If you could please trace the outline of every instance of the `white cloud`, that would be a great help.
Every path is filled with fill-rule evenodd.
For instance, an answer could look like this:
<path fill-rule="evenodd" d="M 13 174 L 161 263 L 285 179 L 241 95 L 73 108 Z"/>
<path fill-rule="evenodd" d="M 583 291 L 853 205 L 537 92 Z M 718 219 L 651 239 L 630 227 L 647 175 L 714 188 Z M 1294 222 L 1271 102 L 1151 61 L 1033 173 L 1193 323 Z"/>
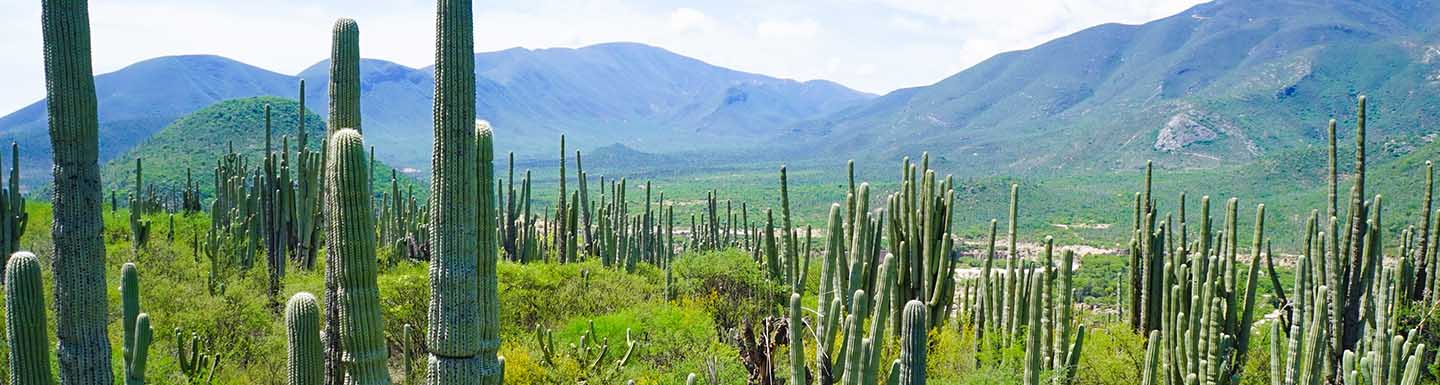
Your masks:
<path fill-rule="evenodd" d="M 807 39 L 816 37 L 821 29 L 819 23 L 814 20 L 806 19 L 800 20 L 767 20 L 760 23 L 756 26 L 756 34 L 763 38 L 792 39 Z"/>
<path fill-rule="evenodd" d="M 669 21 L 670 29 L 677 32 L 683 32 L 696 31 L 705 32 L 715 29 L 715 23 L 705 14 L 697 9 L 686 7 L 682 7 L 674 10 L 670 15 Z"/>

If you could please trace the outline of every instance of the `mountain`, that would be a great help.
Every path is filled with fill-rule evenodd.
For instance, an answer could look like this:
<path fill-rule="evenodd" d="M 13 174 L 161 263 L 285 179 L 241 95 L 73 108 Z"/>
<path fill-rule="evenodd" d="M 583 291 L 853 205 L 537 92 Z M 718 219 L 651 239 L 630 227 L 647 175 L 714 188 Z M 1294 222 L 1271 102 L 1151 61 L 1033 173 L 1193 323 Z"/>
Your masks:
<path fill-rule="evenodd" d="M 115 72 L 96 76 L 96 88 L 100 126 L 100 159 L 105 162 L 133 147 L 179 117 L 221 100 L 258 95 L 276 95 L 293 93 L 294 81 L 292 77 L 216 56 L 174 56 L 152 59 L 133 64 Z M 21 146 L 22 180 L 28 186 L 37 186 L 49 181 L 52 155 L 48 133 L 45 101 L 42 100 L 0 118 L 0 141 L 15 141 Z"/>
<path fill-rule="evenodd" d="M 561 132 L 567 134 L 572 147 L 583 149 L 620 142 L 641 150 L 659 152 L 701 149 L 727 149 L 762 143 L 799 120 L 816 118 L 856 105 L 874 97 L 827 81 L 799 82 L 721 68 L 658 48 L 632 43 L 610 43 L 575 49 L 514 49 L 476 54 L 478 118 L 490 120 L 497 129 L 497 148 L 529 157 L 551 157 Z M 307 80 L 307 107 L 324 117 L 328 104 L 328 61 L 323 61 L 293 76 L 276 73 L 219 56 L 175 56 L 146 60 L 96 78 L 101 134 L 101 162 L 106 162 L 128 150 L 182 116 L 223 100 L 259 96 L 296 97 L 298 80 Z M 429 169 L 433 68 L 412 68 L 381 60 L 365 59 L 361 63 L 363 129 L 380 158 L 405 169 Z M 0 118 L 0 139 L 20 142 L 26 183 L 47 180 L 51 157 L 43 100 Z"/>
<path fill-rule="evenodd" d="M 827 81 L 799 82 L 725 69 L 654 47 L 632 43 L 608 43 L 576 49 L 560 48 L 531 50 L 519 48 L 476 54 L 477 92 L 477 117 L 490 121 L 497 131 L 496 148 L 528 156 L 552 157 L 560 135 L 565 133 L 572 147 L 586 149 L 618 142 L 643 151 L 727 150 L 759 144 L 784 132 L 785 126 L 854 106 L 873 97 Z M 363 131 L 377 146 L 379 157 L 403 166 L 428 170 L 432 133 L 430 127 L 433 67 L 414 69 L 378 60 L 361 61 Z M 324 115 L 329 60 L 318 63 L 298 75 L 312 85 L 307 95 Z"/>
<path fill-rule="evenodd" d="M 162 192 L 178 193 L 183 187 L 187 168 L 206 196 L 214 191 L 214 170 L 217 160 L 229 151 L 245 155 L 250 168 L 259 167 L 264 161 L 258 157 L 265 149 L 265 108 L 269 105 L 273 149 L 278 152 L 286 144 L 293 150 L 298 150 L 298 102 L 290 99 L 263 96 L 225 100 L 202 108 L 178 119 L 102 166 L 101 175 L 106 190 L 118 190 L 121 197 L 134 186 L 134 159 L 142 159 L 145 184 L 155 184 Z M 312 151 L 320 151 L 320 141 L 326 130 L 323 117 L 307 110 L 304 128 L 309 139 L 307 146 Z M 388 191 L 391 167 L 377 162 L 372 169 L 372 179 L 378 192 Z M 407 187 L 415 183 L 413 178 L 401 176 L 399 181 Z M 416 185 L 415 189 L 423 194 L 425 187 Z"/>
<path fill-rule="evenodd" d="M 1217 0 L 1144 25 L 1104 24 L 1021 51 L 1002 53 L 932 85 L 899 90 L 841 112 L 791 125 L 792 137 L 816 154 L 897 154 L 872 156 L 889 159 L 926 150 L 975 174 L 1032 173 L 1082 173 L 1138 168 L 1151 158 L 1165 168 L 1210 168 L 1251 162 L 1277 152 L 1318 143 L 1324 137 L 1326 120 L 1336 118 L 1342 126 L 1353 125 L 1356 95 L 1369 95 L 1371 134 L 1383 139 L 1420 136 L 1440 128 L 1440 42 L 1434 22 L 1440 18 L 1440 3 L 1431 1 L 1321 0 Z"/>

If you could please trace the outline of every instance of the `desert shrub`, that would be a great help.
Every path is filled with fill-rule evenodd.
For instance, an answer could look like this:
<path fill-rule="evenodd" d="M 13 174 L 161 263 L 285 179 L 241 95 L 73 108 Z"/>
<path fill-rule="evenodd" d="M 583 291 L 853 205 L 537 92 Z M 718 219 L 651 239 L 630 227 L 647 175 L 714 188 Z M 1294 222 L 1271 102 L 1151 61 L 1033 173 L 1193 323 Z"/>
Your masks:
<path fill-rule="evenodd" d="M 719 333 L 733 329 L 745 320 L 757 320 L 776 313 L 786 290 L 769 281 L 759 266 L 751 257 L 740 251 L 729 250 L 694 254 L 686 254 L 678 258 L 673 267 L 673 272 L 677 294 L 696 303 L 712 315 Z"/>
<path fill-rule="evenodd" d="M 1106 323 L 1087 326 L 1087 333 L 1084 347 L 1075 380 L 1076 385 L 1107 384 L 1137 384 L 1141 382 L 1145 352 L 1145 340 L 1122 323 Z"/>
<path fill-rule="evenodd" d="M 519 264 L 501 261 L 497 270 L 501 303 L 502 334 L 530 333 L 536 324 L 553 327 L 562 321 L 577 317 L 586 317 L 613 312 L 635 304 L 650 301 L 661 296 L 661 288 L 655 283 L 664 279 L 652 267 L 643 266 L 633 275 L 606 268 L 593 261 L 567 264 L 543 263 Z"/>

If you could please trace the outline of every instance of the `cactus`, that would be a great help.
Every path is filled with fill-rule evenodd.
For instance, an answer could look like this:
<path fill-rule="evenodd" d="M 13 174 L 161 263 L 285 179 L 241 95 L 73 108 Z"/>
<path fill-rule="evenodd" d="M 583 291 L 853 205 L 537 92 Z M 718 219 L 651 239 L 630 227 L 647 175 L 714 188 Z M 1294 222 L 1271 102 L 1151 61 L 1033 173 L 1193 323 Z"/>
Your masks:
<path fill-rule="evenodd" d="M 900 363 L 897 385 L 923 385 L 926 381 L 926 354 L 928 347 L 927 335 L 929 324 L 927 317 L 928 308 L 925 303 L 917 300 L 910 300 L 904 307 L 902 321 Z"/>
<path fill-rule="evenodd" d="M 180 327 L 174 330 L 175 336 L 175 347 L 176 363 L 180 366 L 182 374 L 187 378 L 189 384 L 212 384 L 221 358 L 219 354 L 206 354 L 205 349 L 212 344 L 207 341 L 203 341 L 199 335 L 192 333 L 189 339 L 189 347 L 187 352 L 185 335 Z"/>
<path fill-rule="evenodd" d="M 135 183 L 134 190 L 130 193 L 128 198 L 129 204 L 129 222 L 131 233 L 132 248 L 138 255 L 138 251 L 144 247 L 148 240 L 151 227 L 151 222 L 143 217 L 145 210 L 145 206 L 142 195 L 142 188 L 143 184 L 142 173 L 142 163 L 140 158 L 136 158 L 135 163 Z"/>
<path fill-rule="evenodd" d="M 567 218 L 569 211 L 567 208 L 566 170 L 565 165 L 566 150 L 565 149 L 565 137 L 562 133 L 560 140 L 559 179 L 558 186 L 559 190 L 556 202 L 556 210 L 557 226 L 552 239 L 555 243 L 556 249 L 559 253 L 556 258 L 560 263 L 571 262 L 572 257 L 569 253 L 570 248 L 566 246 L 571 242 L 571 230 L 568 226 L 568 221 L 560 218 Z"/>
<path fill-rule="evenodd" d="M 788 333 L 790 360 L 790 385 L 804 385 L 809 384 L 806 371 L 802 328 L 801 294 L 792 292 L 789 302 Z"/>
<path fill-rule="evenodd" d="M 1161 331 L 1155 330 L 1150 333 L 1146 343 L 1147 348 L 1143 365 L 1141 385 L 1159 385 L 1163 383 L 1163 378 L 1166 374 L 1161 371 L 1160 363 L 1161 339 Z M 1186 384 L 1195 384 L 1195 377 L 1192 375 L 1186 379 Z M 1172 350 L 1174 348 L 1162 348 Z"/>
<path fill-rule="evenodd" d="M 0 189 L 0 252 L 7 256 L 19 251 L 20 247 L 19 241 L 25 230 L 28 222 L 28 217 L 25 206 L 25 200 L 20 193 L 18 145 L 12 142 L 11 149 L 11 165 L 7 188 Z M 3 275 L 3 270 L 0 270 L 0 275 Z"/>
<path fill-rule="evenodd" d="M 473 44 L 472 8 L 470 0 L 440 0 L 437 4 L 434 115 L 434 151 L 432 164 L 431 233 L 430 240 L 432 257 L 430 272 L 431 295 L 427 341 L 429 356 L 427 384 L 494 384 L 499 380 L 500 368 L 495 353 L 498 348 L 498 333 L 494 245 L 476 245 L 496 231 L 491 218 L 481 218 L 475 207 L 477 202 L 493 203 L 493 196 L 476 197 L 482 191 L 494 193 L 478 186 L 491 186 L 489 179 L 476 181 L 477 176 L 494 173 L 475 170 L 477 166 L 490 167 L 489 161 L 478 164 L 483 155 L 476 156 L 475 94 Z M 490 145 L 489 131 L 485 130 L 481 144 Z M 488 148 L 480 152 L 493 157 L 493 151 Z"/>
<path fill-rule="evenodd" d="M 287 243 L 290 232 L 290 212 L 286 206 L 290 204 L 294 186 L 290 183 L 284 159 L 272 150 L 271 119 L 271 107 L 268 103 L 263 108 L 264 118 L 264 140 L 263 164 L 253 188 L 259 197 L 259 226 L 266 256 L 269 290 L 267 294 L 273 302 L 279 294 L 282 279 L 285 273 Z M 272 302 L 273 307 L 278 308 L 278 303 Z"/>
<path fill-rule="evenodd" d="M 1043 309 L 1041 305 L 1042 292 L 1040 288 L 1043 282 L 1043 275 L 1035 274 L 1030 277 L 1030 297 L 1026 302 L 1030 308 L 1025 311 L 1027 317 L 1024 380 L 1025 385 L 1040 385 L 1040 373 L 1043 369 L 1042 349 L 1043 345 L 1042 337 L 1043 329 L 1041 326 L 1041 314 Z"/>
<path fill-rule="evenodd" d="M 318 385 L 322 383 L 323 373 L 323 362 L 322 344 L 320 340 L 320 310 L 316 299 L 311 293 L 301 292 L 291 297 L 285 308 L 285 323 L 287 334 L 287 385 Z"/>
<path fill-rule="evenodd" d="M 45 305 L 43 297 L 43 283 L 40 262 L 34 255 L 28 252 L 16 252 L 10 256 L 6 264 L 4 287 L 6 308 L 5 326 L 9 356 L 8 383 L 16 385 L 47 385 L 53 383 L 50 370 L 49 345 L 46 328 L 33 325 L 46 325 Z"/>
<path fill-rule="evenodd" d="M 327 136 L 337 131 L 346 128 L 354 129 L 358 132 L 363 132 L 361 126 L 359 56 L 359 27 L 353 19 L 342 18 L 335 21 L 332 33 L 332 44 L 329 80 L 329 116 Z"/>
<path fill-rule="evenodd" d="M 299 101 L 298 114 L 295 189 L 291 215 L 293 223 L 293 235 L 290 241 L 290 255 L 300 268 L 308 270 L 313 269 L 319 241 L 319 227 L 317 219 L 320 205 L 320 195 L 321 165 L 323 159 L 320 153 L 309 151 L 305 122 L 306 113 L 305 104 L 305 80 L 299 80 Z"/>
<path fill-rule="evenodd" d="M 343 367 L 347 384 L 390 384 L 385 364 L 387 357 L 376 276 L 377 272 L 371 195 L 368 181 L 370 174 L 367 168 L 363 141 L 358 131 L 343 129 L 334 133 L 328 141 L 325 204 L 326 236 L 328 265 L 335 281 L 334 306 L 338 305 L 339 343 L 343 350 Z"/>
<path fill-rule="evenodd" d="M 145 381 L 145 370 L 149 348 L 152 338 L 149 316 L 141 312 L 138 271 L 133 263 L 127 263 L 122 266 L 120 291 L 122 300 L 122 317 L 123 341 L 122 350 L 124 362 L 124 377 L 126 385 L 143 385 Z"/>
<path fill-rule="evenodd" d="M 61 382 L 68 385 L 109 385 L 113 383 L 110 361 L 111 349 L 106 333 L 106 318 L 108 307 L 106 299 L 105 250 L 102 235 L 102 198 L 98 162 L 98 124 L 90 42 L 88 2 L 84 0 L 44 0 L 41 7 L 48 127 L 54 157 L 52 197 L 54 216 L 51 234 L 56 249 L 52 264 L 55 286 L 54 297 L 58 343 L 57 352 Z"/>

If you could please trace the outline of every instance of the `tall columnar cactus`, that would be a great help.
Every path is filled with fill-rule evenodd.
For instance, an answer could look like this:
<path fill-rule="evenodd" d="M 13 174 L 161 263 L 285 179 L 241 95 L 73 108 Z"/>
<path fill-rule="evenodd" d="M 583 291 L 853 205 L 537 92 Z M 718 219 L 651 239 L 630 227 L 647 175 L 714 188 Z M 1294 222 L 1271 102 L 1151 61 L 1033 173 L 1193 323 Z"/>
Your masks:
<path fill-rule="evenodd" d="M 567 201 L 568 196 L 566 186 L 566 181 L 567 177 L 565 163 L 566 154 L 565 145 L 565 137 L 562 133 L 560 140 L 559 179 L 558 186 L 559 190 L 556 201 L 556 210 L 557 226 L 552 236 L 552 240 L 558 253 L 557 260 L 562 263 L 570 262 L 570 258 L 568 245 L 572 236 L 571 230 L 567 225 L 567 221 L 562 219 L 568 216 Z"/>
<path fill-rule="evenodd" d="M 121 284 L 123 343 L 122 350 L 124 362 L 124 377 L 126 385 L 143 385 L 145 381 L 145 371 L 149 348 L 153 336 L 148 315 L 140 311 L 140 292 L 138 272 L 134 263 L 127 263 L 122 266 L 121 273 Z"/>
<path fill-rule="evenodd" d="M 898 385 L 923 385 L 926 381 L 926 357 L 928 346 L 927 336 L 929 325 L 927 318 L 928 306 L 919 300 L 911 300 L 903 307 L 901 338 L 901 346 Z"/>
<path fill-rule="evenodd" d="M 346 385 L 390 384 L 390 379 L 385 364 L 388 354 L 385 344 L 378 291 L 372 203 L 369 181 L 370 175 L 362 139 L 358 131 L 343 129 L 334 133 L 328 141 L 328 158 L 326 163 L 324 205 L 326 226 L 327 266 L 333 266 L 335 306 L 338 306 L 339 344 L 342 348 L 343 367 Z"/>
<path fill-rule="evenodd" d="M 341 18 L 334 23 L 332 34 L 332 46 L 329 82 L 329 118 L 327 135 L 346 128 L 354 129 L 359 132 L 363 132 L 361 128 L 359 56 L 359 26 L 353 19 Z"/>
<path fill-rule="evenodd" d="M 1150 333 L 1146 346 L 1147 346 L 1145 358 L 1143 364 L 1141 385 L 1160 385 L 1167 382 L 1164 378 L 1165 374 L 1162 370 L 1160 365 L 1161 359 L 1161 349 L 1168 349 L 1175 350 L 1172 348 L 1161 348 L 1161 331 L 1155 330 Z M 1196 384 L 1196 377 L 1189 377 L 1184 384 Z"/>
<path fill-rule="evenodd" d="M 811 383 L 807 379 L 807 371 L 806 371 L 803 339 L 804 335 L 801 330 L 803 329 L 801 303 L 801 293 L 792 293 L 789 301 L 788 332 L 790 359 L 790 385 L 805 385 Z"/>
<path fill-rule="evenodd" d="M 1025 301 L 1029 308 L 1025 312 L 1027 317 L 1024 377 L 1024 385 L 1039 385 L 1041 372 L 1043 368 L 1043 346 L 1041 320 L 1042 307 L 1041 302 L 1042 297 L 1040 288 L 1043 283 L 1043 277 L 1039 273 L 1030 276 L 1029 284 L 1031 296 Z"/>
<path fill-rule="evenodd" d="M 491 332 L 499 325 L 489 324 L 499 303 L 492 302 L 497 289 L 491 284 L 481 288 L 480 281 L 494 282 L 494 255 L 480 255 L 479 234 L 494 233 L 494 227 L 482 228 L 477 208 L 479 184 L 489 185 L 490 181 L 477 181 L 479 159 L 476 148 L 474 58 L 472 5 L 470 0 L 439 0 L 437 4 L 434 115 L 434 147 L 432 164 L 431 213 L 431 254 L 430 274 L 431 294 L 427 343 L 429 354 L 427 384 L 495 384 L 501 372 L 494 352 L 498 347 L 498 336 Z M 489 303 L 480 303 L 481 292 Z M 489 265 L 482 270 L 481 261 Z"/>
<path fill-rule="evenodd" d="M 43 297 L 43 283 L 40 262 L 34 255 L 28 252 L 17 252 L 10 256 L 6 264 L 4 287 L 6 308 L 5 326 L 9 356 L 9 384 L 18 385 L 48 385 L 52 383 L 47 329 L 35 325 L 46 325 L 45 305 Z"/>
<path fill-rule="evenodd" d="M 288 238 L 292 231 L 290 227 L 292 210 L 288 206 L 292 204 L 293 186 L 289 178 L 287 157 L 282 154 L 289 151 L 287 147 L 280 154 L 272 150 L 271 106 L 267 103 L 264 107 L 264 149 L 262 155 L 263 163 L 258 175 L 254 188 L 259 196 L 259 226 L 266 256 L 269 292 L 267 293 L 272 301 L 272 305 L 278 308 L 278 297 L 282 278 L 285 273 Z M 287 139 L 285 147 L 289 146 Z"/>
<path fill-rule="evenodd" d="M 55 246 L 53 265 L 58 360 L 61 382 L 68 385 L 109 385 L 113 383 L 110 361 L 111 351 L 106 332 L 107 303 L 106 298 L 105 252 L 102 234 L 102 198 L 98 162 L 98 126 L 89 29 L 88 2 L 84 0 L 44 0 L 41 7 L 48 124 L 54 158 L 52 238 Z"/>
<path fill-rule="evenodd" d="M 290 241 L 290 256 L 300 268 L 308 270 L 313 268 L 315 256 L 318 249 L 318 223 L 319 203 L 322 155 L 317 152 L 312 152 L 309 148 L 307 131 L 305 125 L 306 112 L 305 103 L 305 82 L 302 78 L 299 83 L 299 90 L 296 164 L 294 203 L 291 207 L 293 220 L 293 235 Z"/>
<path fill-rule="evenodd" d="M 499 251 L 497 233 L 495 192 L 491 183 L 483 182 L 477 184 L 478 236 L 478 286 L 479 356 L 482 363 L 482 383 L 500 385 L 504 367 L 498 360 L 497 356 L 500 343 L 499 299 L 498 288 L 497 267 Z M 475 128 L 477 163 L 477 181 L 488 181 L 494 179 L 493 161 L 494 147 L 493 131 L 488 122 L 478 121 Z"/>
<path fill-rule="evenodd" d="M 285 322 L 287 337 L 287 385 L 321 385 L 323 376 L 323 366 L 322 345 L 319 334 L 320 322 L 320 309 L 316 299 L 311 293 L 301 292 L 291 297 L 285 308 Z"/>

